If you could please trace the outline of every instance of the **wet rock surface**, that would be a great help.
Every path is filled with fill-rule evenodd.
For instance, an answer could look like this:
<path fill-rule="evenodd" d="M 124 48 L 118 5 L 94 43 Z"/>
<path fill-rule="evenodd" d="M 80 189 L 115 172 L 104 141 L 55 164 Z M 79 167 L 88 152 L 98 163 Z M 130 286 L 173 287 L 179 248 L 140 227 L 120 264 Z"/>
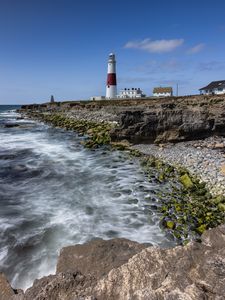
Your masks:
<path fill-rule="evenodd" d="M 148 247 L 131 242 L 118 239 L 107 241 L 92 241 L 86 244 L 83 248 L 79 245 L 63 250 L 60 255 L 58 266 L 58 271 L 68 267 L 64 262 L 70 254 L 69 260 L 74 266 L 66 272 L 60 272 L 55 275 L 51 275 L 35 281 L 33 286 L 24 293 L 26 294 L 15 295 L 8 299 L 20 300 L 37 299 L 42 300 L 46 299 L 65 300 L 79 299 L 100 300 L 107 299 L 111 300 L 146 299 L 155 299 L 159 300 L 170 299 L 194 300 L 198 299 L 221 300 L 225 300 L 225 224 L 214 229 L 208 230 L 202 235 L 202 243 L 192 242 L 184 247 L 179 246 L 169 249 L 162 249 L 155 247 Z M 119 259 L 120 255 L 124 256 L 124 250 L 129 252 L 130 259 L 121 260 L 116 267 L 112 256 L 114 255 L 115 260 Z M 124 245 L 113 254 L 112 244 Z M 76 261 L 82 271 L 75 271 L 71 269 L 76 268 Z M 109 264 L 98 266 L 102 261 Z M 97 263 L 94 263 L 94 257 L 97 257 Z M 80 253 L 87 248 L 87 253 Z M 132 251 L 137 254 L 131 255 Z"/>

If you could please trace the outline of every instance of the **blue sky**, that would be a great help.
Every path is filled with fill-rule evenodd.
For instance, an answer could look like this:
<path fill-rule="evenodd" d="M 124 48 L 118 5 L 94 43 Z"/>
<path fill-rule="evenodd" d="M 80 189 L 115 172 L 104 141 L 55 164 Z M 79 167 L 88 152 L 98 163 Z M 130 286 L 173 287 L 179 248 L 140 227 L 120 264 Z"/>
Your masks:
<path fill-rule="evenodd" d="M 180 95 L 197 94 L 198 89 L 211 81 L 225 79 L 225 0 L 219 0 L 191 0 L 187 1 L 167 0 L 152 1 L 148 0 L 117 0 L 111 1 L 93 0 L 0 0 L 0 104 L 40 103 L 50 99 L 50 95 L 54 95 L 55 99 L 61 101 L 65 100 L 88 99 L 91 95 L 105 95 L 105 86 L 108 54 L 113 51 L 116 55 L 117 63 L 118 90 L 125 87 L 140 87 L 147 95 L 151 95 L 153 87 L 171 85 L 175 88 L 178 83 Z"/>

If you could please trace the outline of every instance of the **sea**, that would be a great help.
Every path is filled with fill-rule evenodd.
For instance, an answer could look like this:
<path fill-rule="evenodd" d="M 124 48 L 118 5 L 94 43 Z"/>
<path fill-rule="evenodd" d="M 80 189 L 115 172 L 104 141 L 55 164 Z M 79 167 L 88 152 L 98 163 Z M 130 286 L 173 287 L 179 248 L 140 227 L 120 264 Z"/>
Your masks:
<path fill-rule="evenodd" d="M 85 149 L 81 142 L 87 138 L 79 135 L 74 132 L 52 127 L 42 123 L 22 118 L 15 110 L 20 106 L 0 106 L 0 272 L 4 272 L 13 287 L 25 289 L 31 286 L 34 280 L 43 276 L 55 273 L 57 258 L 61 248 L 71 245 L 86 242 L 96 238 L 108 239 L 121 237 L 162 247 L 170 247 L 175 244 L 160 227 L 160 216 L 157 210 L 157 193 L 167 187 L 153 179 L 149 181 L 141 167 L 138 159 L 131 158 L 127 152 L 113 151 L 108 147 L 104 147 L 93 150 Z"/>

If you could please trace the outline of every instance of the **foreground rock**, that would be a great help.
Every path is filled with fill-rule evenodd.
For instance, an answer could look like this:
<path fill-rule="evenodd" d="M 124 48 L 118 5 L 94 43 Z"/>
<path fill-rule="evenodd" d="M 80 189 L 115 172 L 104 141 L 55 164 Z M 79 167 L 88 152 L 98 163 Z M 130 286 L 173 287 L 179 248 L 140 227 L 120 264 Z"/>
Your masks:
<path fill-rule="evenodd" d="M 147 247 L 147 244 L 140 244 L 136 242 L 130 241 L 126 239 L 118 239 L 120 238 L 106 241 L 100 239 L 94 240 L 88 243 L 82 245 L 78 245 L 66 247 L 61 250 L 57 265 L 57 269 L 56 273 L 65 272 L 74 272 L 79 270 L 82 274 L 87 275 L 89 274 L 96 277 L 96 278 L 100 278 L 108 273 L 111 269 L 116 268 L 122 265 L 127 262 L 130 258 L 139 252 L 143 249 Z"/>
<path fill-rule="evenodd" d="M 187 300 L 194 299 L 225 299 L 225 225 L 210 231 L 203 235 L 202 244 L 196 243 L 191 243 L 185 247 L 178 247 L 166 250 L 150 247 L 135 256 L 126 264 L 117 269 L 112 270 L 106 277 L 99 281 L 97 285 L 94 289 L 94 295 L 99 299 L 152 299 L 150 300 L 179 299 Z"/>
<path fill-rule="evenodd" d="M 194 300 L 198 299 L 221 300 L 225 300 L 225 225 L 213 229 L 205 232 L 202 237 L 202 243 L 193 242 L 184 247 L 179 246 L 172 249 L 162 249 L 154 247 L 147 247 L 130 241 L 118 239 L 107 241 L 92 241 L 82 246 L 69 247 L 62 250 L 60 256 L 57 268 L 58 273 L 35 281 L 33 286 L 25 292 L 25 295 L 15 295 L 8 299 L 21 300 L 42 300 L 46 299 L 63 300 L 87 299 L 92 300 L 124 300 L 128 299 L 175 300 Z"/>
<path fill-rule="evenodd" d="M 0 273 L 0 300 L 6 300 L 11 299 L 9 298 L 15 294 L 15 292 L 14 291 L 7 280 L 4 274 L 2 273 Z"/>

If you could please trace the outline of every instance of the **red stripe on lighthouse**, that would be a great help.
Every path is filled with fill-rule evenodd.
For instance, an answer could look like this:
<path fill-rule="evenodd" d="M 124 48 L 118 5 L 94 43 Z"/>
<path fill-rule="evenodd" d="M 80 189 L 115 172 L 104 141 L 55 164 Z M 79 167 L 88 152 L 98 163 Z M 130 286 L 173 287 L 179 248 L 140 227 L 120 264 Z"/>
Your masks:
<path fill-rule="evenodd" d="M 114 73 L 109 73 L 107 76 L 107 85 L 116 85 L 116 74 Z"/>

